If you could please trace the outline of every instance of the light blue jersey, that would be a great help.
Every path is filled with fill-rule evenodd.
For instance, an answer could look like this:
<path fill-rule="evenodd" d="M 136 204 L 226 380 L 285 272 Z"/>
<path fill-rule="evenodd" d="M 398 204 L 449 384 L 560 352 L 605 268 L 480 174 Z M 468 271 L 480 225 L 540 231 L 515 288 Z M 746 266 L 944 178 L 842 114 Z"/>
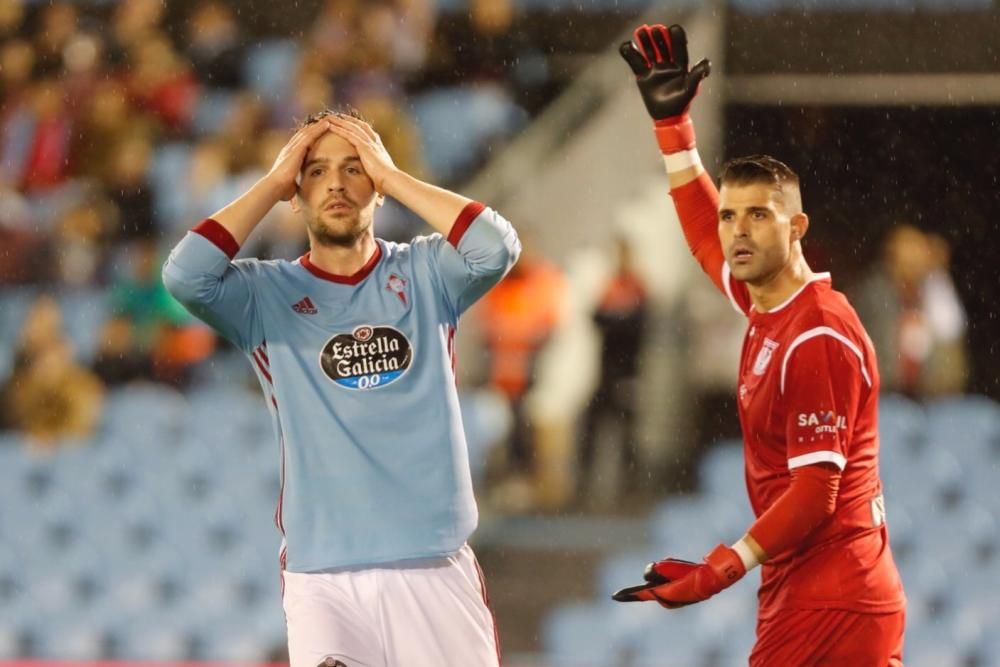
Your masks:
<path fill-rule="evenodd" d="M 437 234 L 400 244 L 377 240 L 377 250 L 368 264 L 352 277 L 330 275 L 310 263 L 308 254 L 296 261 L 230 260 L 237 248 L 232 236 L 217 222 L 206 220 L 177 245 L 164 267 L 164 281 L 169 291 L 195 314 L 248 354 L 263 388 L 280 444 L 282 482 L 276 517 L 286 545 L 286 569 L 301 572 L 441 556 L 457 552 L 475 528 L 478 515 L 473 493 L 454 374 L 454 336 L 459 316 L 508 272 L 521 250 L 516 234 L 507 220 L 480 204 L 468 205 L 447 239 Z"/>

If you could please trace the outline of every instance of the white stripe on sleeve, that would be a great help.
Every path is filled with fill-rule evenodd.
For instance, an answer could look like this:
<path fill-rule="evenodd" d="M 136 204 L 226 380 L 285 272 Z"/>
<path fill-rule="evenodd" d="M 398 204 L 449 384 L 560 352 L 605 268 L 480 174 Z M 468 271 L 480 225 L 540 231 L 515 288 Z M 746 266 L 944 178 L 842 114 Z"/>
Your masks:
<path fill-rule="evenodd" d="M 782 364 L 780 383 L 780 392 L 784 393 L 787 366 L 792 353 L 798 345 L 818 336 L 827 335 L 843 343 L 858 357 L 863 377 L 870 388 L 873 384 L 865 364 L 864 357 L 860 349 L 851 341 L 841 333 L 829 327 L 821 326 L 806 331 L 794 339 L 785 353 Z"/>
<path fill-rule="evenodd" d="M 846 458 L 838 452 L 826 450 L 812 452 L 788 459 L 788 470 L 814 464 L 827 462 L 835 465 L 842 471 L 846 465 Z"/>

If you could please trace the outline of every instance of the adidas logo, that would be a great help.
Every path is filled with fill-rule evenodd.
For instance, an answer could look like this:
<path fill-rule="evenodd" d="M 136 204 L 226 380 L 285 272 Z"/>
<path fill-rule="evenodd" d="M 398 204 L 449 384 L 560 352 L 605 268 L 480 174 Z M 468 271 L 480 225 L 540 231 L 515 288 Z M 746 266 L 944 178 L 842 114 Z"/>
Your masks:
<path fill-rule="evenodd" d="M 291 306 L 294 311 L 300 314 L 312 315 L 318 312 L 316 307 L 308 296 Z"/>

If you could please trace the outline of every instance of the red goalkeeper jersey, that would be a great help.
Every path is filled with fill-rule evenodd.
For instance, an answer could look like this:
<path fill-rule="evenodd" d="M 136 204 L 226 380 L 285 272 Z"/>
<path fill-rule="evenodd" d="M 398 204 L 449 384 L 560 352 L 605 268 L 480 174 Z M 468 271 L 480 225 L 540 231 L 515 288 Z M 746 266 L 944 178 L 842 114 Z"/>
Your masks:
<path fill-rule="evenodd" d="M 745 284 L 731 278 L 717 234 L 717 191 L 706 173 L 698 180 L 672 192 L 688 243 L 704 270 L 738 310 L 748 317 L 749 325 L 744 338 L 739 371 L 738 406 L 744 441 L 746 483 L 753 511 L 758 518 L 788 489 L 792 469 L 820 463 L 834 464 L 842 471 L 835 512 L 803 542 L 783 553 L 773 554 L 763 568 L 759 599 L 761 619 L 779 610 L 836 608 L 861 612 L 892 612 L 906 605 L 901 582 L 890 551 L 878 469 L 877 414 L 879 379 L 874 349 L 868 336 L 845 296 L 832 288 L 829 274 L 819 274 L 782 304 L 764 313 L 754 310 Z"/>

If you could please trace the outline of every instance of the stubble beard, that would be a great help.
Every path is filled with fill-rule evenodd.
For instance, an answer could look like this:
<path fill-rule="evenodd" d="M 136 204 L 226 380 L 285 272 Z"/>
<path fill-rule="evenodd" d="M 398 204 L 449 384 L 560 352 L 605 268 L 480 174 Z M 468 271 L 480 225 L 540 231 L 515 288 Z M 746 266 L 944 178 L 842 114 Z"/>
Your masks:
<path fill-rule="evenodd" d="M 360 239 L 369 231 L 372 223 L 370 219 L 366 220 L 359 214 L 355 213 L 348 222 L 343 219 L 331 223 L 325 221 L 318 215 L 309 220 L 308 227 L 315 243 L 326 247 L 349 248 L 355 246 Z M 336 228 L 338 222 L 347 222 L 341 229 Z"/>
<path fill-rule="evenodd" d="M 780 272 L 787 262 L 783 262 L 778 258 L 765 253 L 758 247 L 755 255 L 749 264 L 734 266 L 730 263 L 730 273 L 735 279 L 755 287 L 768 283 Z"/>

